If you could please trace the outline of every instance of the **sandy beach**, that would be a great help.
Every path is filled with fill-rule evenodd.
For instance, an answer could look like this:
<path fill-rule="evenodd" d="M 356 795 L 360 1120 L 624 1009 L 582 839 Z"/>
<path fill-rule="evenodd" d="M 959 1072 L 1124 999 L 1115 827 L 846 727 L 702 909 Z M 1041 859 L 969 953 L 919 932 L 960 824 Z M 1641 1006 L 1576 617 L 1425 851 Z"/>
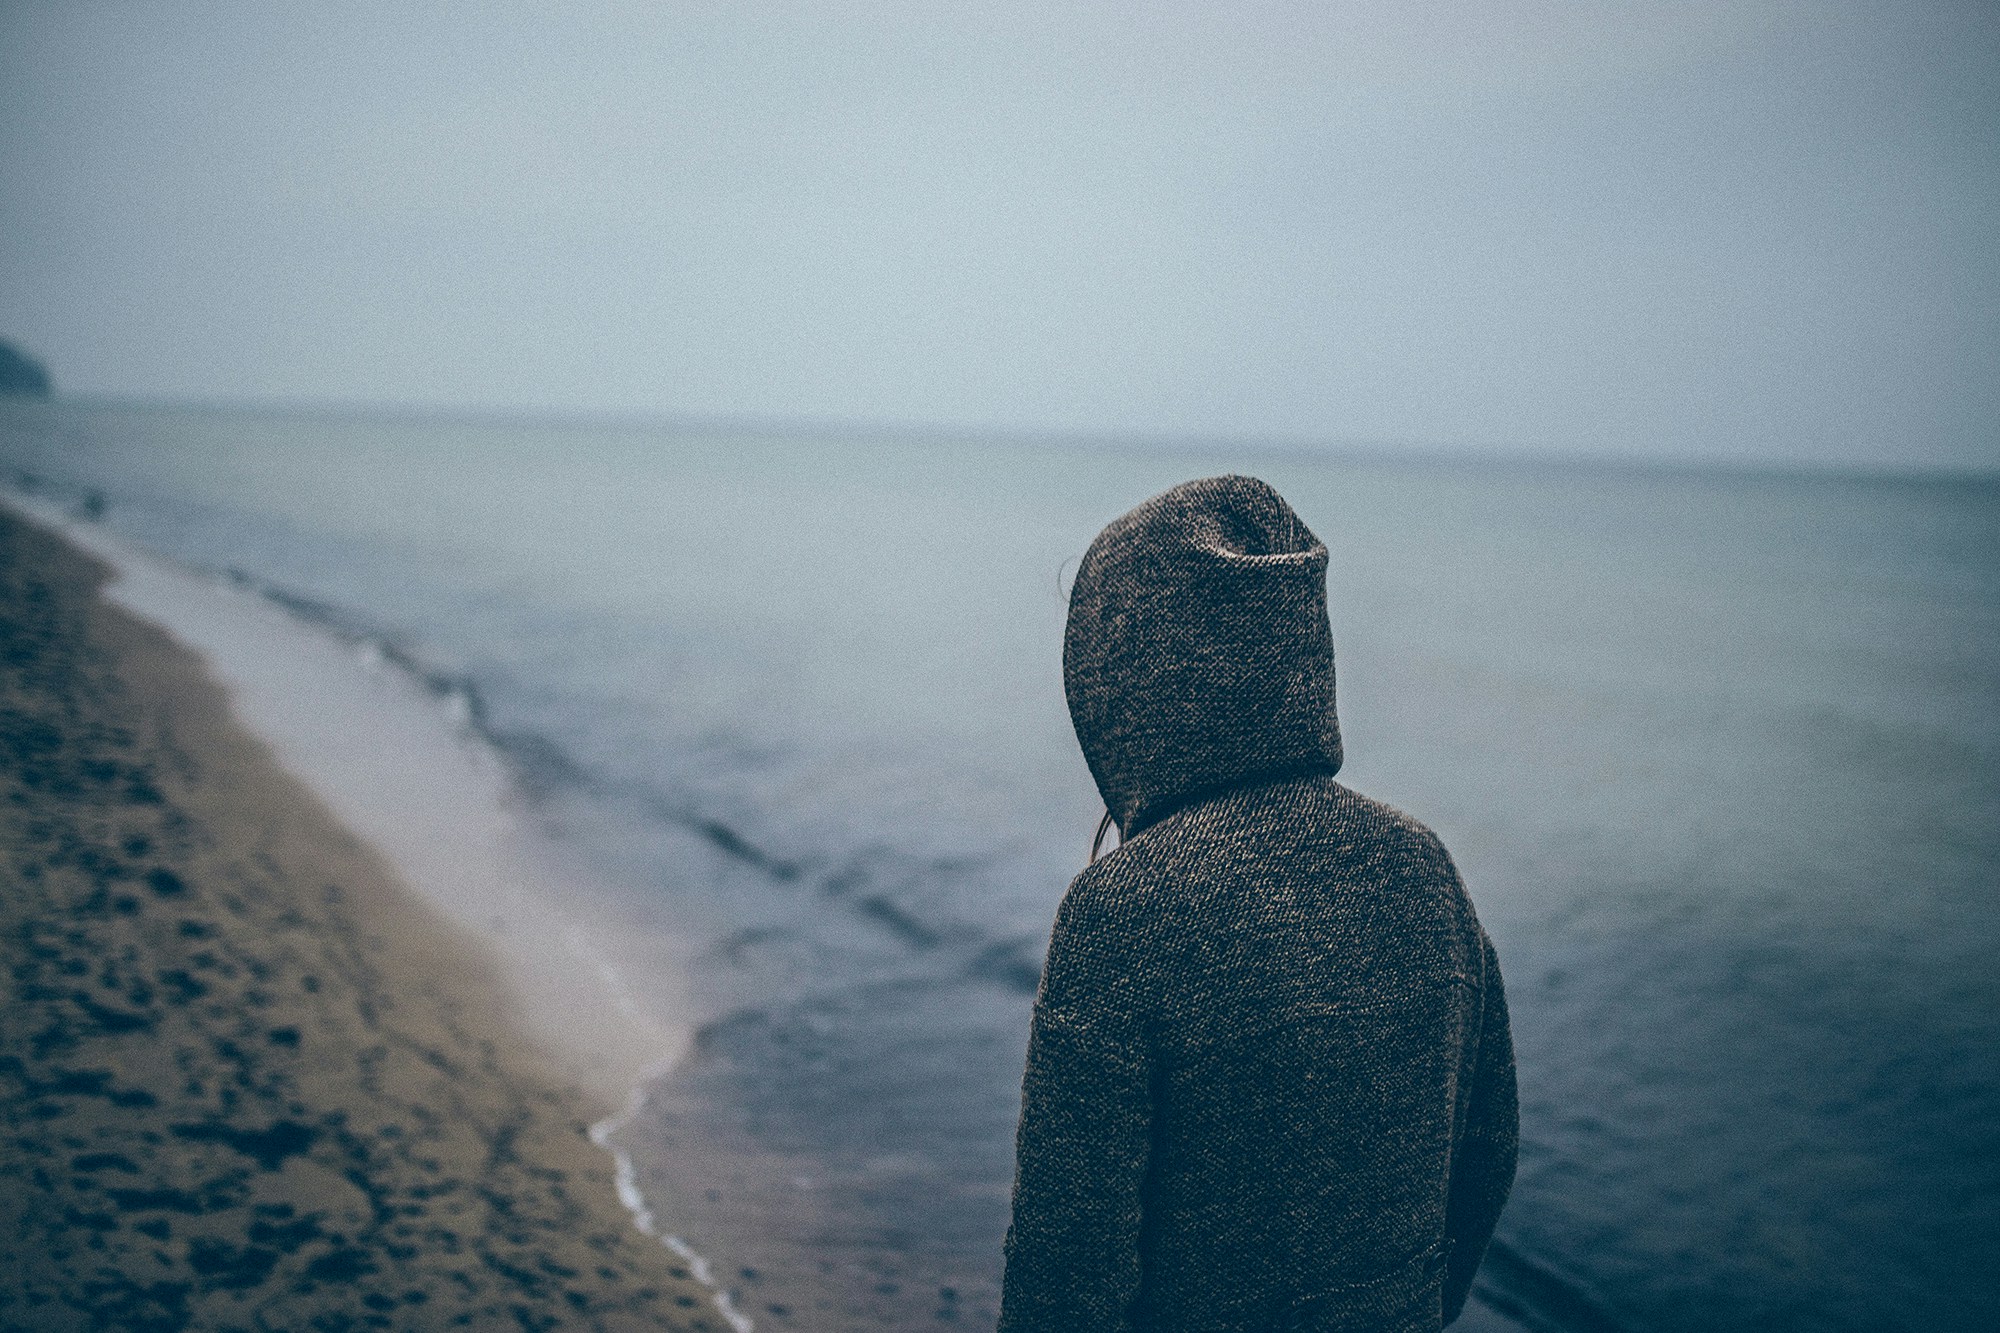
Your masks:
<path fill-rule="evenodd" d="M 190 651 L 98 596 L 110 571 L 43 531 L 0 512 L 0 793 L 0 853 L 6 860 L 0 938 L 8 980 L 0 1031 L 0 1326 L 42 1329 L 525 1327 L 726 1329 L 707 1292 L 674 1255 L 634 1228 L 616 1193 L 611 1159 L 587 1139 L 588 1125 L 611 1109 L 518 1033 L 496 968 L 232 720 L 226 697 Z"/>

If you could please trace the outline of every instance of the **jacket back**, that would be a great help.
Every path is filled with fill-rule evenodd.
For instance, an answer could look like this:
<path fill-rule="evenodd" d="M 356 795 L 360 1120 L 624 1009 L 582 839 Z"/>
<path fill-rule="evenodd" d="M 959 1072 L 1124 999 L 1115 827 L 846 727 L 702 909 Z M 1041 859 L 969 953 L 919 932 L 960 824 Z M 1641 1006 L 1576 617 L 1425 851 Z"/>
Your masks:
<path fill-rule="evenodd" d="M 1324 548 L 1269 488 L 1244 477 L 1177 487 L 1108 528 L 1079 570 L 1065 659 L 1077 735 L 1126 841 L 1072 882 L 1059 910 L 1035 1012 L 1024 1089 L 1001 1329 L 1435 1330 L 1457 1314 L 1514 1174 L 1515 1110 L 1512 1052 L 1498 965 L 1447 854 L 1423 825 L 1334 781 L 1340 758 L 1324 597 Z"/>

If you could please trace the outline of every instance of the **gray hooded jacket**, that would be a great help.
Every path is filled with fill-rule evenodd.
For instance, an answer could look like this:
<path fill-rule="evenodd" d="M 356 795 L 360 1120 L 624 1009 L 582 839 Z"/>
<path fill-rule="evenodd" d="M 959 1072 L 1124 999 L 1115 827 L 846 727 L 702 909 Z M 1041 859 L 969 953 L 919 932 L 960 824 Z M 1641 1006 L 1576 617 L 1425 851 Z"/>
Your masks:
<path fill-rule="evenodd" d="M 1025 1080 L 1000 1328 L 1006 1333 L 1136 1330 L 1436 1330 L 1458 1314 L 1515 1173 L 1515 1068 L 1499 969 L 1448 854 L 1424 826 L 1333 781 L 1341 760 L 1325 587 L 1327 550 L 1269 485 L 1233 475 L 1187 483 L 1152 499 L 1103 530 L 1075 576 L 1065 650 L 1066 690 L 1079 743 L 1124 841 L 1073 881 L 1058 911 L 1034 1016 Z"/>

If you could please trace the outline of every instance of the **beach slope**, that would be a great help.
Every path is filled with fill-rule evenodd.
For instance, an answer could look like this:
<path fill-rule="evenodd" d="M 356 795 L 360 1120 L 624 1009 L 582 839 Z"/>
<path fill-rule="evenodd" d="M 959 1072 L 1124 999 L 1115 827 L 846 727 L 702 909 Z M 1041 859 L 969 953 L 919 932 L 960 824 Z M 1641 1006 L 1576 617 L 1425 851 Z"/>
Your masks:
<path fill-rule="evenodd" d="M 611 1160 L 586 1140 L 586 1122 L 605 1111 L 517 1034 L 496 972 L 230 718 L 226 699 L 190 652 L 97 596 L 109 571 L 35 527 L 0 512 L 0 1155 L 0 1326 L 45 1329 L 480 1327 L 724 1330 L 722 1319 L 676 1257 L 634 1230 L 615 1196 Z"/>

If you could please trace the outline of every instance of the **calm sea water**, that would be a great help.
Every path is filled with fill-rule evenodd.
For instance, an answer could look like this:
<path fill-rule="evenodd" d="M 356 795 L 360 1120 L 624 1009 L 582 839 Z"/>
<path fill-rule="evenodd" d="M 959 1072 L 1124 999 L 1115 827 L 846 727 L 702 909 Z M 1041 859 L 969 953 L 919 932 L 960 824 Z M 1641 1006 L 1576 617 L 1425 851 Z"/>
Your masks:
<path fill-rule="evenodd" d="M 690 941 L 700 1037 L 622 1134 L 655 1208 L 707 1254 L 760 1329 L 991 1325 L 1028 1007 L 1049 920 L 1100 810 L 1068 730 L 1058 670 L 1067 571 L 1103 521 L 1179 479 L 1236 469 L 1271 480 L 1327 542 L 1350 784 L 1423 817 L 1452 848 L 1500 950 L 1514 1013 L 1523 1095 L 1523 1166 L 1478 1294 L 1532 1326 L 1567 1329 L 1973 1329 L 2000 1323 L 2000 481 L 1454 465 L 1267 453 L 1155 451 L 9 404 L 0 409 L 0 467 L 155 551 L 252 582 L 318 620 L 379 638 L 431 673 L 471 685 L 483 730 L 514 760 L 544 831 L 620 885 L 634 923 Z"/>

